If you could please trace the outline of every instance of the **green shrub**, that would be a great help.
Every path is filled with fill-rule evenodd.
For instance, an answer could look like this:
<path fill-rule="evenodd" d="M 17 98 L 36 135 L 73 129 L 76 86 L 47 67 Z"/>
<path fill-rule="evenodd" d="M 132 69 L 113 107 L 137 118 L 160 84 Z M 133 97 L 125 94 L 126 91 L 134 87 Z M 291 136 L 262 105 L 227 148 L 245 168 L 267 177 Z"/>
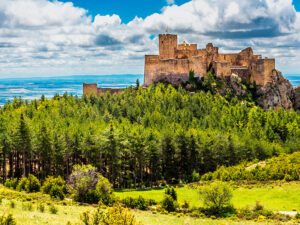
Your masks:
<path fill-rule="evenodd" d="M 15 219 L 13 218 L 12 214 L 7 215 L 9 216 L 4 216 L 4 215 L 0 217 L 0 225 L 16 225 Z"/>
<path fill-rule="evenodd" d="M 102 225 L 106 224 L 113 225 L 140 225 L 142 224 L 136 222 L 136 217 L 128 210 L 123 208 L 119 205 L 115 205 L 107 210 L 102 210 L 99 206 L 98 209 L 93 213 L 89 212 L 85 212 L 80 216 L 83 223 L 83 224 L 88 225 Z"/>
<path fill-rule="evenodd" d="M 200 178 L 200 174 L 195 171 L 193 171 L 192 176 L 192 182 L 199 182 L 201 177 Z"/>
<path fill-rule="evenodd" d="M 68 193 L 67 192 L 66 184 L 65 180 L 61 179 L 63 178 L 59 176 L 56 178 L 52 177 L 54 176 L 48 176 L 43 184 L 42 189 L 43 193 L 48 194 L 50 194 L 52 187 L 53 189 L 54 185 L 57 190 L 57 186 L 61 188 L 64 194 Z M 56 197 L 58 196 L 53 196 Z"/>
<path fill-rule="evenodd" d="M 58 210 L 57 206 L 56 208 L 54 204 L 51 204 L 49 207 L 49 212 L 52 214 L 57 214 Z"/>
<path fill-rule="evenodd" d="M 25 188 L 26 188 L 26 191 L 30 193 L 32 192 L 36 192 L 40 191 L 41 185 L 39 181 L 34 175 L 30 174 L 28 177 L 28 181 Z"/>
<path fill-rule="evenodd" d="M 108 179 L 102 176 L 100 176 L 96 186 L 96 191 L 99 197 L 103 204 L 108 205 L 110 204 L 113 197 L 112 194 L 112 185 L 108 180 Z"/>
<path fill-rule="evenodd" d="M 83 202 L 88 203 L 97 203 L 100 199 L 100 197 L 96 191 L 96 186 L 97 186 L 100 175 L 96 170 L 96 168 L 90 165 L 75 165 L 73 171 L 68 180 L 68 187 L 71 193 L 73 193 L 75 201 Z"/>
<path fill-rule="evenodd" d="M 32 211 L 33 210 L 33 206 L 31 202 L 23 202 L 22 205 L 22 209 L 28 211 Z"/>
<path fill-rule="evenodd" d="M 127 207 L 132 208 L 132 209 L 136 208 L 136 199 L 135 199 L 131 197 L 127 197 L 123 199 L 122 198 L 122 202 L 121 200 L 122 204 L 123 204 Z"/>
<path fill-rule="evenodd" d="M 68 187 L 70 191 L 74 194 L 74 200 L 79 202 L 90 203 L 97 203 L 100 201 L 106 205 L 111 205 L 116 201 L 112 193 L 112 186 L 108 180 L 104 177 L 99 174 L 96 170 L 96 168 L 90 165 L 76 165 L 72 173 L 69 178 L 68 183 Z"/>
<path fill-rule="evenodd" d="M 16 189 L 19 191 L 26 191 L 26 186 L 28 182 L 28 179 L 25 177 L 23 177 L 18 184 Z"/>
<path fill-rule="evenodd" d="M 202 187 L 200 191 L 200 198 L 202 199 L 204 206 L 212 210 L 216 213 L 217 213 L 223 208 L 230 206 L 230 204 L 232 197 L 232 190 L 230 186 L 226 183 L 218 181 L 215 182 L 211 184 L 212 185 Z"/>
<path fill-rule="evenodd" d="M 170 195 L 173 199 L 173 200 L 177 201 L 177 194 L 174 188 L 173 187 L 169 188 L 171 187 L 167 187 L 166 191 L 165 189 L 165 194 L 168 195 Z"/>
<path fill-rule="evenodd" d="M 15 208 L 16 206 L 16 202 L 12 200 L 9 202 L 10 209 L 11 208 Z"/>
<path fill-rule="evenodd" d="M 18 179 L 16 178 L 10 178 L 12 179 L 7 179 L 4 184 L 5 187 L 9 188 L 16 189 L 18 185 Z"/>
<path fill-rule="evenodd" d="M 31 174 L 27 177 L 29 178 L 24 177 L 21 179 L 17 187 L 17 190 L 20 191 L 26 191 L 30 193 L 32 192 L 36 192 L 40 191 L 40 189 L 41 185 L 39 181 L 34 175 Z"/>
<path fill-rule="evenodd" d="M 148 206 L 146 200 L 141 196 L 139 196 L 137 200 L 137 208 L 141 210 L 146 210 Z"/>
<path fill-rule="evenodd" d="M 38 204 L 37 208 L 42 214 L 45 210 L 45 205 L 41 203 L 39 204 Z"/>
<path fill-rule="evenodd" d="M 52 198 L 57 198 L 61 200 L 63 200 L 65 197 L 63 190 L 63 188 L 62 187 L 55 184 L 55 185 L 52 186 L 50 190 L 50 193 L 49 193 Z"/>
<path fill-rule="evenodd" d="M 148 207 L 152 205 L 156 205 L 158 203 L 155 200 L 151 199 L 147 200 L 145 199 L 141 196 L 140 196 L 137 198 L 127 197 L 123 199 L 122 200 L 121 202 L 127 207 L 129 208 L 136 209 L 144 210 L 148 208 Z"/>
<path fill-rule="evenodd" d="M 177 202 L 173 199 L 170 195 L 166 194 L 161 204 L 162 208 L 169 212 L 173 212 L 177 210 L 176 209 L 178 206 Z"/>
<path fill-rule="evenodd" d="M 295 215 L 295 219 L 300 220 L 300 213 L 298 213 Z"/>

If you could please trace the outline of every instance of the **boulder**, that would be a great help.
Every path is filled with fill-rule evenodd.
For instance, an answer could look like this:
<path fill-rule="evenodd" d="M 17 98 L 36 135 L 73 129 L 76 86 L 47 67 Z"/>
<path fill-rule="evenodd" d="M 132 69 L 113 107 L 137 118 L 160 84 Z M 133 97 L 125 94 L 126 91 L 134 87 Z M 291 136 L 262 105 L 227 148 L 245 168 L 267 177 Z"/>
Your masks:
<path fill-rule="evenodd" d="M 296 110 L 300 110 L 300 85 L 298 85 L 294 90 L 295 94 L 294 109 Z"/>
<path fill-rule="evenodd" d="M 258 97 L 257 99 L 257 103 L 266 110 L 270 108 L 276 109 L 280 107 L 282 107 L 286 109 L 292 109 L 294 105 L 295 99 L 295 92 L 293 88 L 293 86 L 288 79 L 285 79 L 280 71 L 274 70 L 271 76 L 270 82 L 263 86 L 257 86 L 257 93 Z"/>

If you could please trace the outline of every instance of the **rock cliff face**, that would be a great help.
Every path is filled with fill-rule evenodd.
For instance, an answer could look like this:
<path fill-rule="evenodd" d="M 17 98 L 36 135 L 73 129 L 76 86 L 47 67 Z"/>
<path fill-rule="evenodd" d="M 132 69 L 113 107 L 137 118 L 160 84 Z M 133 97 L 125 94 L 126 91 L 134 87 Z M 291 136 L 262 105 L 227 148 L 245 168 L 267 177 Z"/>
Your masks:
<path fill-rule="evenodd" d="M 300 85 L 299 85 L 294 89 L 295 91 L 295 99 L 294 106 L 295 110 L 300 110 Z"/>
<path fill-rule="evenodd" d="M 257 99 L 257 103 L 263 107 L 266 110 L 270 108 L 276 109 L 277 108 L 282 107 L 286 109 L 292 109 L 295 104 L 295 91 L 293 88 L 292 84 L 288 80 L 283 77 L 280 71 L 274 70 L 270 80 L 266 85 L 257 87 L 257 95 L 259 96 Z M 299 98 L 298 96 L 298 102 L 300 99 Z"/>

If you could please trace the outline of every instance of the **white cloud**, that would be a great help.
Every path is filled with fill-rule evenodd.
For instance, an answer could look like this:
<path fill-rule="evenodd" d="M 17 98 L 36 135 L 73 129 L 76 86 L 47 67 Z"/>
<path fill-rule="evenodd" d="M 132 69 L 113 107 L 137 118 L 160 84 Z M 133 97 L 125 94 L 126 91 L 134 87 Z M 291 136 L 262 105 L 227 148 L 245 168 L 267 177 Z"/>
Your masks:
<path fill-rule="evenodd" d="M 194 0 L 179 6 L 170 1 L 168 6 L 164 7 L 161 12 L 150 15 L 144 19 L 137 17 L 128 24 L 124 24 L 118 15 L 98 15 L 94 17 L 88 16 L 86 10 L 75 6 L 71 3 L 63 3 L 58 1 L 36 0 L 0 0 L 0 78 L 9 75 L 55 75 L 82 74 L 143 73 L 144 62 L 143 55 L 157 53 L 157 35 L 154 39 L 149 37 L 163 32 L 168 28 L 169 32 L 178 33 L 181 40 L 198 43 L 202 48 L 208 42 L 213 42 L 221 47 L 221 51 L 227 52 L 234 51 L 251 45 L 255 51 L 269 57 L 277 57 L 278 67 L 285 72 L 293 72 L 299 69 L 298 64 L 300 53 L 300 14 L 295 11 L 291 0 Z"/>

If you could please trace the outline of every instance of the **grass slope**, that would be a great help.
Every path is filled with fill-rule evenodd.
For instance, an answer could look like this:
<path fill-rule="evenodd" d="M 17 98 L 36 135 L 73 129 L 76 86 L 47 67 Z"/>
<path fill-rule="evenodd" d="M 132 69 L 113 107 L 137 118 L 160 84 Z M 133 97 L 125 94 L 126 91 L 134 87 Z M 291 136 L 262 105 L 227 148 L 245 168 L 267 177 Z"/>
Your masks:
<path fill-rule="evenodd" d="M 35 204 L 32 211 L 27 211 L 22 209 L 22 202 L 16 201 L 16 206 L 13 210 L 9 205 L 11 200 L 3 200 L 0 206 L 0 212 L 5 214 L 12 213 L 18 225 L 64 225 L 69 222 L 73 224 L 81 225 L 80 218 L 80 214 L 88 210 L 94 210 L 95 208 L 88 206 L 67 206 L 55 205 L 58 209 L 58 214 L 51 214 L 48 209 L 47 205 L 44 214 L 38 211 Z M 169 215 L 153 214 L 150 212 L 138 211 L 133 212 L 137 217 L 138 221 L 143 223 L 143 225 L 187 225 L 185 224 L 194 225 L 199 225 L 197 224 L 206 225 L 233 225 L 237 224 L 246 225 L 255 225 L 257 224 L 262 225 L 273 224 L 270 222 L 238 221 L 235 222 L 223 219 L 224 220 L 201 219 L 197 219 L 189 217 L 180 217 Z"/>
<path fill-rule="evenodd" d="M 238 208 L 244 207 L 248 205 L 254 205 L 258 199 L 267 209 L 275 211 L 290 211 L 295 210 L 300 211 L 300 182 L 294 182 L 292 183 L 279 185 L 277 186 L 268 185 L 261 187 L 254 188 L 250 188 L 240 187 L 234 190 L 233 197 L 233 205 Z M 114 192 L 118 197 L 123 198 L 130 196 L 131 197 L 137 197 L 140 195 L 147 199 L 153 199 L 157 201 L 162 201 L 164 194 L 164 188 L 155 188 L 157 189 L 140 190 L 134 191 L 130 190 L 126 191 L 126 190 Z M 202 206 L 197 189 L 192 188 L 185 186 L 186 187 L 176 188 L 177 193 L 179 202 L 182 203 L 186 200 L 193 208 L 193 206 L 197 207 Z"/>

